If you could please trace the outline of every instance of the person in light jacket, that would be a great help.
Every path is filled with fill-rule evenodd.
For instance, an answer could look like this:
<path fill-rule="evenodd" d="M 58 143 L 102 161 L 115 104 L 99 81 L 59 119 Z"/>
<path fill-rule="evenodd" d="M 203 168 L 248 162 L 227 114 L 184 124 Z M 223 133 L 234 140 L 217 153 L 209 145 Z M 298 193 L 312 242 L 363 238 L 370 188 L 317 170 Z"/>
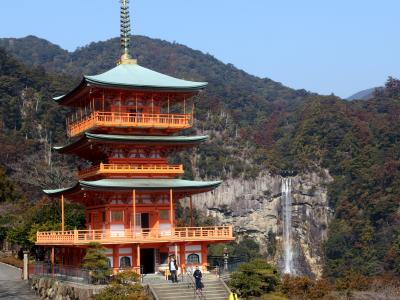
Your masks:
<path fill-rule="evenodd" d="M 172 257 L 169 263 L 169 270 L 171 275 L 171 279 L 172 283 L 177 282 L 178 282 L 177 277 L 177 273 L 178 267 L 176 261 L 174 257 Z"/>

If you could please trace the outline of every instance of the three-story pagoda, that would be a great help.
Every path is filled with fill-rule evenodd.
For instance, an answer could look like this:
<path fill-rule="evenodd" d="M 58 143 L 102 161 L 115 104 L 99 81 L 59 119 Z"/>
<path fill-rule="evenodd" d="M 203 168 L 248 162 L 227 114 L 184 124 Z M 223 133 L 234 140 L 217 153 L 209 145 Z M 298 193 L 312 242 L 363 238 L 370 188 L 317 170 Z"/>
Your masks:
<path fill-rule="evenodd" d="M 128 3 L 124 0 L 121 9 L 121 40 L 123 52 L 117 66 L 101 74 L 93 76 L 84 76 L 80 84 L 68 94 L 55 98 L 58 104 L 71 108 L 74 112 L 67 118 L 67 134 L 72 139 L 68 145 L 54 148 L 60 153 L 76 155 L 90 162 L 91 166 L 78 172 L 79 181 L 72 187 L 44 191 L 48 196 L 60 199 L 62 208 L 62 231 L 37 232 L 37 245 L 46 246 L 52 248 L 52 262 L 64 265 L 79 266 L 89 243 L 96 242 L 105 247 L 110 266 L 115 270 L 130 268 L 138 272 L 154 273 L 165 269 L 169 256 L 174 255 L 183 270 L 187 264 L 207 266 L 207 246 L 211 243 L 232 241 L 232 226 L 194 227 L 192 223 L 185 227 L 177 227 L 175 214 L 177 201 L 189 201 L 190 211 L 192 206 L 192 195 L 211 191 L 219 185 L 221 181 L 194 181 L 178 179 L 184 172 L 183 166 L 169 164 L 168 157 L 172 152 L 195 146 L 206 140 L 208 136 L 180 136 L 179 131 L 192 127 L 194 115 L 194 99 L 206 87 L 207 83 L 182 80 L 150 70 L 139 65 L 128 53 L 130 38 Z M 80 203 L 85 206 L 86 230 L 64 230 L 64 200 Z"/>

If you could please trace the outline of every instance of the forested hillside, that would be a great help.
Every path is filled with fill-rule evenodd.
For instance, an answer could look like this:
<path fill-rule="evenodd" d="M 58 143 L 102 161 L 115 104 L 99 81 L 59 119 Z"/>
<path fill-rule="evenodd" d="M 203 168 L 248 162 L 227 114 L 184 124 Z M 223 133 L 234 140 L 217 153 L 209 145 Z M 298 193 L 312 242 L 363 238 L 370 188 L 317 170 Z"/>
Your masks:
<path fill-rule="evenodd" d="M 384 89 L 378 91 L 372 100 L 348 102 L 333 96 L 321 96 L 285 87 L 269 79 L 258 78 L 219 61 L 211 56 L 181 45 L 135 35 L 133 52 L 143 66 L 181 78 L 207 81 L 211 84 L 197 105 L 195 131 L 212 135 L 211 142 L 192 153 L 185 153 L 187 161 L 196 159 L 196 165 L 202 168 L 193 168 L 193 176 L 206 177 L 227 177 L 254 176 L 262 169 L 278 174 L 288 171 L 305 172 L 323 167 L 328 169 L 334 180 L 329 187 L 330 204 L 335 212 L 325 249 L 326 259 L 326 275 L 334 277 L 344 276 L 349 269 L 365 275 L 400 274 L 400 233 L 399 229 L 400 171 L 400 85 L 398 80 L 390 78 Z M 63 158 L 50 153 L 50 145 L 65 143 L 63 111 L 52 103 L 51 96 L 64 93 L 77 83 L 82 73 L 89 74 L 102 72 L 114 66 L 119 53 L 118 39 L 94 43 L 70 53 L 46 41 L 33 37 L 20 39 L 0 39 L 0 46 L 6 50 L 0 52 L 0 77 L 1 141 L 2 149 L 0 161 L 8 177 L 0 176 L 0 182 L 15 183 L 8 201 L 15 198 L 38 199 L 40 187 L 54 187 L 72 180 L 72 174 Z"/>
<path fill-rule="evenodd" d="M 315 96 L 307 98 L 301 108 L 277 121 L 275 129 L 268 123 L 260 130 L 259 135 L 265 133 L 273 137 L 259 145 L 266 151 L 258 159 L 273 169 L 302 171 L 313 168 L 317 165 L 328 169 L 334 180 L 329 187 L 330 206 L 335 209 L 335 217 L 330 226 L 329 235 L 325 250 L 327 275 L 342 276 L 351 269 L 370 275 L 376 275 L 391 271 L 399 272 L 400 238 L 399 224 L 400 182 L 400 81 L 390 78 L 385 89 L 368 101 L 347 102 L 332 96 L 326 97 Z"/>

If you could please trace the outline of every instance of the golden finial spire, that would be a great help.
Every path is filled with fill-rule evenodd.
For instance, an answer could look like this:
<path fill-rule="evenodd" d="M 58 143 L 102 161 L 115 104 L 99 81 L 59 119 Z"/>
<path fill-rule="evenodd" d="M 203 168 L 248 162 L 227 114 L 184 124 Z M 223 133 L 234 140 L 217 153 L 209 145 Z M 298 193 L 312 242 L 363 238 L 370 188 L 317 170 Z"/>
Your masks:
<path fill-rule="evenodd" d="M 121 5 L 120 12 L 120 39 L 122 52 L 123 52 L 119 61 L 118 60 L 118 64 L 135 64 L 138 62 L 134 59 L 132 59 L 129 53 L 130 42 L 131 34 L 130 20 L 129 11 L 129 0 L 120 0 Z"/>

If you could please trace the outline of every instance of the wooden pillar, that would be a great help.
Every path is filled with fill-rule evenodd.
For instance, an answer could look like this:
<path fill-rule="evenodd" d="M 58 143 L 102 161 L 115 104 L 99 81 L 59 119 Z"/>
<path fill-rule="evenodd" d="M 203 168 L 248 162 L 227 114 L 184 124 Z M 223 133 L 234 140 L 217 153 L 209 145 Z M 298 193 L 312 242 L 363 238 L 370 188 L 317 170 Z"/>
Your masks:
<path fill-rule="evenodd" d="M 110 210 L 107 206 L 105 210 L 106 215 L 105 222 L 105 226 L 106 230 L 110 230 Z"/>
<path fill-rule="evenodd" d="M 139 272 L 141 272 L 140 267 L 140 246 L 141 245 L 137 244 L 136 249 L 137 253 L 136 254 L 136 266 L 139 267 Z"/>
<path fill-rule="evenodd" d="M 207 265 L 208 265 L 207 260 L 207 244 L 203 244 L 205 243 L 201 244 L 201 265 L 203 270 L 205 270 Z"/>
<path fill-rule="evenodd" d="M 152 95 L 151 102 L 152 116 L 154 113 L 154 102 L 153 93 Z M 153 115 L 152 117 L 154 117 Z"/>
<path fill-rule="evenodd" d="M 118 272 L 119 266 L 119 248 L 118 246 L 114 246 L 113 249 L 113 273 L 114 273 Z"/>
<path fill-rule="evenodd" d="M 190 195 L 189 205 L 190 211 L 190 227 L 193 227 L 194 225 L 193 219 L 192 202 L 192 195 Z"/>
<path fill-rule="evenodd" d="M 103 88 L 102 106 L 102 110 L 104 113 L 105 109 L 105 93 Z"/>
<path fill-rule="evenodd" d="M 191 121 L 191 125 L 195 124 L 194 123 L 194 110 L 195 108 L 194 103 L 194 99 L 192 105 Z"/>
<path fill-rule="evenodd" d="M 185 244 L 183 243 L 181 244 L 180 245 L 180 260 L 181 272 L 184 273 L 185 267 Z"/>
<path fill-rule="evenodd" d="M 135 271 L 136 257 L 137 256 L 136 249 L 135 245 L 133 245 L 131 246 L 132 260 L 132 271 Z"/>
<path fill-rule="evenodd" d="M 54 260 L 55 256 L 54 251 L 55 250 L 53 246 L 51 249 L 51 259 L 52 271 L 53 276 L 54 274 Z"/>
<path fill-rule="evenodd" d="M 136 234 L 136 190 L 134 189 L 132 193 L 132 197 L 133 213 L 133 235 L 135 238 Z"/>
<path fill-rule="evenodd" d="M 61 228 L 63 232 L 64 230 L 64 197 L 62 193 L 61 198 Z"/>
<path fill-rule="evenodd" d="M 170 189 L 170 217 L 171 231 L 174 227 L 174 218 L 173 201 L 173 191 L 174 190 Z"/>

